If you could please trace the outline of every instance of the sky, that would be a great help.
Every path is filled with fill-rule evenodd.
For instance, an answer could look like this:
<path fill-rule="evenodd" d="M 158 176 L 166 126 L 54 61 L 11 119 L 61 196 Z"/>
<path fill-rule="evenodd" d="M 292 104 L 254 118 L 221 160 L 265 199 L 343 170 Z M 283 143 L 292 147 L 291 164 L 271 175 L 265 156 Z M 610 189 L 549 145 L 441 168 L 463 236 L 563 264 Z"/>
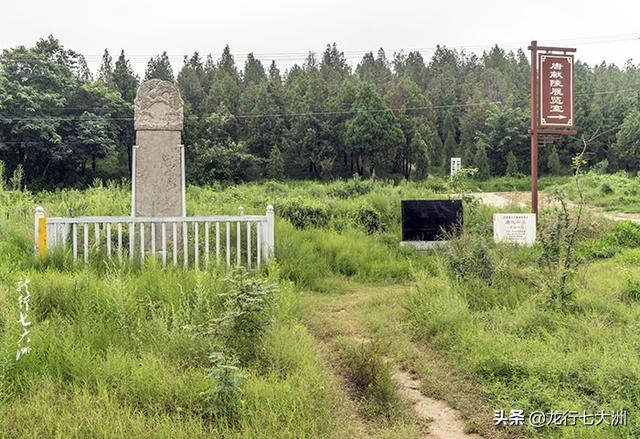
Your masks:
<path fill-rule="evenodd" d="M 72 49 L 85 55 L 91 69 L 95 72 L 106 47 L 115 59 L 122 48 L 138 74 L 143 75 L 146 64 L 151 56 L 167 50 L 175 71 L 181 66 L 183 56 L 197 50 L 202 54 L 212 53 L 216 59 L 228 43 L 237 63 L 242 64 L 247 53 L 252 52 L 267 65 L 274 58 L 282 70 L 302 61 L 310 50 L 320 54 L 328 43 L 335 42 L 354 68 L 365 52 L 384 49 L 390 58 L 396 50 L 419 50 L 427 60 L 437 44 L 460 48 L 480 54 L 496 43 L 510 50 L 525 49 L 534 38 L 542 45 L 560 45 L 577 48 L 576 57 L 590 64 L 605 62 L 623 66 L 630 57 L 640 64 L 640 0 L 535 0 L 467 0 L 463 1 L 399 0 L 388 1 L 308 0 L 230 0 L 224 1 L 106 0 L 5 0 L 1 8 L 0 48 L 11 48 L 20 45 L 31 46 L 40 38 L 52 34 L 68 49 Z"/>

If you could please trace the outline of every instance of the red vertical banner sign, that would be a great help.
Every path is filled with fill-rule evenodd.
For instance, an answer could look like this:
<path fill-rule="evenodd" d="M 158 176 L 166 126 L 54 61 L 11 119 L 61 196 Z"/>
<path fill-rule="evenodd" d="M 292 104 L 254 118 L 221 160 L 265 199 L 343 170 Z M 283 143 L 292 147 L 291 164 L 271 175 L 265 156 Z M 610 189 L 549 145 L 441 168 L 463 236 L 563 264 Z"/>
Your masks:
<path fill-rule="evenodd" d="M 568 53 L 576 52 L 576 48 L 567 48 L 538 46 L 535 39 L 528 48 L 531 52 L 531 125 L 530 129 L 531 141 L 531 212 L 538 215 L 538 145 L 539 137 L 575 134 L 574 99 L 574 56 Z"/>
<path fill-rule="evenodd" d="M 574 59 L 573 55 L 560 55 L 539 53 L 539 88 L 539 127 L 545 127 L 574 128 L 574 100 L 573 75 Z"/>

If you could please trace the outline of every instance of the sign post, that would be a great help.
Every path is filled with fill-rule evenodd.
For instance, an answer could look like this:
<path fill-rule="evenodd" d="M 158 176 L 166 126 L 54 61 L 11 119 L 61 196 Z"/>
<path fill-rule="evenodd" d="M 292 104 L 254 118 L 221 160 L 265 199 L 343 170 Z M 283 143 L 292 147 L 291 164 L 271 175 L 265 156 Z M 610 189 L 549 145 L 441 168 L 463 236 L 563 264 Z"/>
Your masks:
<path fill-rule="evenodd" d="M 452 177 L 454 176 L 460 171 L 461 167 L 461 158 L 459 157 L 451 157 L 450 162 L 450 176 Z"/>
<path fill-rule="evenodd" d="M 538 215 L 538 135 L 545 136 L 570 135 L 575 133 L 573 68 L 574 60 L 572 53 L 576 52 L 576 48 L 566 48 L 538 46 L 535 39 L 528 48 L 531 52 L 531 125 L 530 129 L 531 139 L 531 212 Z"/>

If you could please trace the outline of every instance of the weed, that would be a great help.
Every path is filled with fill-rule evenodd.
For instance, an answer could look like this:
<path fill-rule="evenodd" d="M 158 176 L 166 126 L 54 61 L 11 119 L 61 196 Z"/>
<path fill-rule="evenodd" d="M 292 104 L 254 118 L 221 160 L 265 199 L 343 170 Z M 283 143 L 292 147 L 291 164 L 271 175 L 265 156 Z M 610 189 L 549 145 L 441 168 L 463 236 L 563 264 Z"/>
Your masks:
<path fill-rule="evenodd" d="M 219 296 L 223 302 L 223 313 L 221 317 L 215 320 L 219 333 L 225 341 L 226 346 L 234 352 L 243 364 L 255 359 L 258 353 L 261 338 L 266 329 L 274 322 L 275 301 L 278 289 L 276 284 L 268 280 L 253 276 L 244 271 L 238 271 L 226 277 L 230 288 Z"/>
<path fill-rule="evenodd" d="M 219 352 L 214 352 L 208 357 L 212 365 L 207 371 L 208 376 L 214 380 L 213 386 L 201 394 L 204 398 L 205 415 L 217 420 L 221 419 L 231 424 L 237 421 L 242 402 L 241 399 L 243 392 L 242 385 L 247 377 L 240 370 L 238 366 L 238 362 L 235 358 L 226 356 Z"/>
<path fill-rule="evenodd" d="M 621 299 L 628 304 L 632 304 L 640 302 L 640 278 L 634 278 L 629 276 L 625 285 L 621 293 Z"/>
<path fill-rule="evenodd" d="M 474 277 L 490 282 L 494 272 L 494 262 L 486 239 L 481 236 L 471 233 L 463 233 L 449 240 L 449 244 L 444 251 L 444 257 L 447 269 L 452 279 L 457 280 L 461 280 Z"/>
<path fill-rule="evenodd" d="M 383 350 L 379 342 L 363 342 L 355 345 L 347 344 L 341 353 L 341 359 L 344 364 L 349 381 L 353 385 L 356 392 L 363 402 L 365 414 L 371 417 L 384 416 L 390 419 L 397 415 L 400 404 L 400 400 L 396 390 L 395 382 L 392 377 L 390 363 L 385 360 Z"/>

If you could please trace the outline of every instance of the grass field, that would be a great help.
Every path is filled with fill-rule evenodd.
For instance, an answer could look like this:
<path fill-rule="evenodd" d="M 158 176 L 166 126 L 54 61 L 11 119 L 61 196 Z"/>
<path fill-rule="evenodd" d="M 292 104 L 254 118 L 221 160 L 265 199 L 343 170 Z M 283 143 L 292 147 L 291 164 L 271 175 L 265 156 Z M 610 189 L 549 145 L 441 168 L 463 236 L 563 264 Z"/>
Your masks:
<path fill-rule="evenodd" d="M 446 400 L 461 412 L 469 431 L 488 437 L 639 437 L 640 367 L 637 338 L 640 321 L 640 227 L 627 223 L 612 224 L 591 215 L 584 220 L 575 249 L 579 264 L 570 284 L 571 296 L 559 304 L 550 300 L 552 292 L 539 262 L 544 249 L 494 245 L 491 232 L 491 208 L 469 204 L 465 213 L 465 231 L 448 249 L 419 254 L 400 248 L 400 199 L 447 197 L 448 184 L 440 180 L 400 184 L 352 180 L 325 184 L 302 182 L 188 188 L 188 215 L 234 213 L 242 205 L 247 213 L 263 213 L 267 203 L 276 206 L 276 262 L 260 272 L 225 272 L 219 269 L 182 271 L 101 264 L 60 269 L 33 261 L 33 207 L 42 204 L 49 215 L 124 215 L 128 213 L 129 191 L 117 184 L 51 193 L 0 191 L 0 433 L 6 437 L 422 437 L 429 428 L 398 395 L 392 376 L 398 367 L 420 376 L 423 394 Z M 627 427 L 493 428 L 493 409 L 536 410 L 629 410 Z M 638 177 L 586 175 L 587 201 L 596 208 L 633 212 L 637 207 Z M 24 277 L 31 279 L 31 353 L 16 361 L 16 344 L 20 334 L 17 282 Z M 528 186 L 526 179 L 502 179 L 469 184 L 469 190 L 509 191 Z M 545 191 L 561 185 L 575 199 L 567 177 L 540 182 Z"/>

